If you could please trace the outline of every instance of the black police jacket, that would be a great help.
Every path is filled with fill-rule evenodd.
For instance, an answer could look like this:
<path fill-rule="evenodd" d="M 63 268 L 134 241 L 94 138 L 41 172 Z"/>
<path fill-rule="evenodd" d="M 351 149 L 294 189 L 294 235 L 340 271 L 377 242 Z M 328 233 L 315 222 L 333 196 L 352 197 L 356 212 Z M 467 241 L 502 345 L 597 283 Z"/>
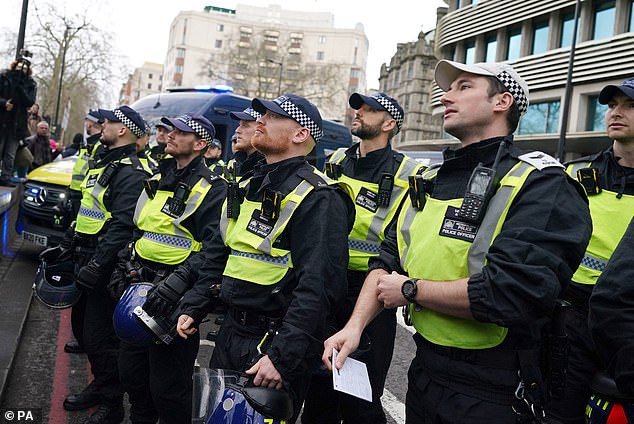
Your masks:
<path fill-rule="evenodd" d="M 143 188 L 143 180 L 150 176 L 143 170 L 137 169 L 133 166 L 120 166 L 111 179 L 104 195 L 104 205 L 111 213 L 112 217 L 102 231 L 99 242 L 93 257 L 104 269 L 108 269 L 116 263 L 118 252 L 123 249 L 130 240 L 135 227 L 133 219 L 136 203 Z M 112 162 L 137 155 L 135 145 L 131 144 L 117 148 L 103 150 L 99 156 L 95 167 L 103 167 Z"/>
<path fill-rule="evenodd" d="M 226 189 L 227 185 L 224 179 L 211 175 L 202 157 L 196 157 L 185 167 L 181 169 L 176 169 L 176 162 L 174 158 L 162 159 L 161 164 L 161 176 L 157 189 L 174 192 L 181 181 L 191 189 L 201 178 L 213 178 L 210 190 L 206 194 L 200 205 L 191 216 L 183 220 L 181 224 L 191 233 L 194 239 L 202 242 L 201 251 L 192 253 L 185 261 L 192 273 L 190 277 L 192 283 L 199 280 L 197 287 L 204 289 L 199 292 L 191 292 L 188 297 L 192 303 L 206 305 L 209 301 L 206 290 L 211 284 L 209 275 L 199 272 L 205 259 L 203 252 L 208 248 L 213 238 L 217 233 L 220 215 L 223 203 L 226 196 Z M 141 237 L 142 231 L 136 228 L 133 237 L 134 241 Z M 189 315 L 188 311 L 182 311 Z"/>
<path fill-rule="evenodd" d="M 205 253 L 207 258 L 200 272 L 210 275 L 215 282 L 222 281 L 221 298 L 229 307 L 248 311 L 270 317 L 283 317 L 279 330 L 267 352 L 273 363 L 284 379 L 293 379 L 307 358 L 318 359 L 327 333 L 328 311 L 345 296 L 347 286 L 345 276 L 348 263 L 348 235 L 354 223 L 354 207 L 348 195 L 338 188 L 331 187 L 314 190 L 301 202 L 275 246 L 290 250 L 293 266 L 279 282 L 271 287 L 223 276 L 223 272 L 229 252 L 220 235 L 216 236 Z M 303 157 L 295 157 L 271 165 L 263 164 L 255 168 L 246 193 L 247 200 L 260 201 L 265 188 L 277 191 L 285 195 L 294 189 L 301 180 L 298 171 L 312 169 Z M 190 303 L 190 310 L 196 306 L 186 297 L 183 302 Z M 202 317 L 206 311 L 199 311 L 195 314 Z"/>
<path fill-rule="evenodd" d="M 471 276 L 468 283 L 468 295 L 472 314 L 475 320 L 510 328 L 508 335 L 500 347 L 535 347 L 541 339 L 541 327 L 552 313 L 556 300 L 562 288 L 570 279 L 582 259 L 591 234 L 591 220 L 585 195 L 580 186 L 569 178 L 562 168 L 549 167 L 531 173 L 511 206 L 500 233 L 495 238 L 486 256 L 487 262 L 482 271 Z M 443 200 L 464 197 L 472 171 L 480 163 L 491 168 L 503 137 L 498 137 L 444 152 L 444 160 L 434 180 L 431 197 Z M 400 265 L 396 235 L 396 225 L 392 225 L 382 245 L 380 257 L 370 261 L 370 269 L 380 268 L 405 274 Z M 525 152 L 513 146 L 509 137 L 498 167 L 499 175 L 504 175 L 518 162 L 517 158 Z M 422 228 L 415 230 L 438 232 L 439 228 Z"/>
<path fill-rule="evenodd" d="M 634 328 L 634 266 L 632 262 L 634 255 L 634 221 L 632 221 L 614 252 L 607 266 L 595 284 L 589 303 L 589 326 L 596 351 L 603 363 L 615 380 L 619 391 L 625 394 L 634 395 Z"/>

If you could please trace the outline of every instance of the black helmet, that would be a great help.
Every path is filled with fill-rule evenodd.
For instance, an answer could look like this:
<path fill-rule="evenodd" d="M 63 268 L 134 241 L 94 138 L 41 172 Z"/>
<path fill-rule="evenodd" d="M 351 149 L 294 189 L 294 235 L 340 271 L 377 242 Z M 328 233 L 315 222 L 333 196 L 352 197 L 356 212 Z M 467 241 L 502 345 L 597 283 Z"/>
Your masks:
<path fill-rule="evenodd" d="M 55 309 L 65 309 L 74 305 L 79 299 L 81 292 L 75 285 L 74 272 L 75 264 L 72 251 L 58 246 L 43 251 L 40 255 L 40 263 L 37 270 L 33 286 L 35 297 L 44 304 L 49 307 Z"/>

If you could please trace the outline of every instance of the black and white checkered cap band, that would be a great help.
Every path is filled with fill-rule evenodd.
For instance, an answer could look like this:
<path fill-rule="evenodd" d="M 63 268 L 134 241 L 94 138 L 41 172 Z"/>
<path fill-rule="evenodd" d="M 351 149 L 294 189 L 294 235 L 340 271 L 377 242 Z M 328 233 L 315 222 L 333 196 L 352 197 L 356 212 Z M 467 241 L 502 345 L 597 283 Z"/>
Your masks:
<path fill-rule="evenodd" d="M 520 116 L 526 114 L 528 107 L 528 99 L 523 89 L 519 83 L 506 71 L 502 69 L 497 75 L 498 80 L 507 88 L 514 98 L 520 112 Z"/>
<path fill-rule="evenodd" d="M 121 111 L 118 109 L 114 109 L 113 112 L 115 116 L 119 119 L 122 124 L 132 131 L 133 134 L 138 138 L 142 137 L 145 133 L 145 128 L 141 129 L 130 119 Z"/>
<path fill-rule="evenodd" d="M 187 115 L 177 118 L 193 129 L 196 134 L 198 135 L 210 145 L 213 141 L 213 138 L 209 132 L 201 125 L 196 121 L 190 118 L 188 120 L 183 118 Z"/>
<path fill-rule="evenodd" d="M 378 96 L 373 97 L 376 101 L 380 103 L 396 121 L 398 128 L 400 129 L 402 125 L 403 121 L 403 116 L 399 110 L 393 104 L 393 103 L 386 98 L 380 95 L 376 95 Z"/>
<path fill-rule="evenodd" d="M 323 136 L 323 132 L 321 128 L 307 115 L 300 109 L 289 99 L 279 105 L 282 109 L 288 113 L 294 120 L 304 127 L 308 129 L 315 142 L 318 142 Z"/>
<path fill-rule="evenodd" d="M 256 111 L 252 108 L 248 108 L 244 110 L 244 113 L 246 113 L 253 117 L 256 120 L 262 116 L 259 112 Z"/>

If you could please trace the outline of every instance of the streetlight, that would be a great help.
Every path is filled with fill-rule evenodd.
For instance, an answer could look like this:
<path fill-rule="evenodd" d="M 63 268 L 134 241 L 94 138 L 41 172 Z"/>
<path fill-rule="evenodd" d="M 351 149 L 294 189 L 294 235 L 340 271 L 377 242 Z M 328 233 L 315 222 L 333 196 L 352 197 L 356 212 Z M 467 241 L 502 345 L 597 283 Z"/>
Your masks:
<path fill-rule="evenodd" d="M 283 56 L 280 62 L 276 61 L 272 59 L 266 59 L 267 62 L 275 64 L 279 66 L 279 76 L 277 94 L 278 98 L 282 93 L 281 92 L 281 86 L 283 71 Z"/>

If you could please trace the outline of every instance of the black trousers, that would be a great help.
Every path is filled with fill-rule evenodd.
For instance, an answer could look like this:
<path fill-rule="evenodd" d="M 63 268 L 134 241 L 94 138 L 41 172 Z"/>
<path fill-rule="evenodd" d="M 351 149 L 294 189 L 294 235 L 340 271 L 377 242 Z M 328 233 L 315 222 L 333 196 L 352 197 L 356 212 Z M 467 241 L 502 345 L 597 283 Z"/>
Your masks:
<path fill-rule="evenodd" d="M 243 327 L 232 318 L 231 314 L 227 314 L 219 331 L 210 363 L 210 368 L 235 370 L 243 372 L 250 368 L 250 363 L 257 354 L 257 347 L 267 330 Z M 299 377 L 292 379 L 287 379 L 282 376 L 285 387 L 293 397 L 294 415 L 286 424 L 292 424 L 296 422 L 307 392 L 312 370 L 316 364 L 304 361 L 303 369 L 295 374 Z"/>
<path fill-rule="evenodd" d="M 119 370 L 122 386 L 128 394 L 131 405 L 130 419 L 134 423 L 155 423 L 159 418 L 161 423 L 188 424 L 192 421 L 192 377 L 195 360 L 198 353 L 200 342 L 198 332 L 186 340 L 179 337 L 175 338 L 169 345 L 138 346 L 122 342 L 119 358 Z"/>
<path fill-rule="evenodd" d="M 387 420 L 380 399 L 383 393 L 386 378 L 392 358 L 396 331 L 396 309 L 382 311 L 368 326 L 365 331 L 371 342 L 370 350 L 354 358 L 366 363 L 367 367 L 374 401 L 370 402 L 333 390 L 331 373 L 323 372 L 313 374 L 309 390 L 305 402 L 302 417 L 302 424 L 339 424 L 342 419 L 344 424 L 349 424 L 362 422 L 366 424 L 385 424 Z"/>
<path fill-rule="evenodd" d="M 566 313 L 566 330 L 570 347 L 567 368 L 566 383 L 563 398 L 551 401 L 546 408 L 548 422 L 566 424 L 586 424 L 585 414 L 590 394 L 590 384 L 594 375 L 599 369 L 598 360 L 595 355 L 590 333 L 587 322 L 587 311 L 582 307 L 573 307 Z"/>
<path fill-rule="evenodd" d="M 84 315 L 85 315 L 86 301 L 86 296 L 83 292 L 80 296 L 78 301 L 72 306 L 71 313 L 71 326 L 73 334 L 75 338 L 82 348 L 84 344 L 83 339 Z"/>
<path fill-rule="evenodd" d="M 7 179 L 11 177 L 12 175 L 15 157 L 18 144 L 18 141 L 15 124 L 0 124 L 0 159 L 1 163 L 0 172 L 0 176 Z"/>
<path fill-rule="evenodd" d="M 98 284 L 94 289 L 85 291 L 86 301 L 86 307 L 84 316 L 83 345 L 90 363 L 95 385 L 98 387 L 104 403 L 109 404 L 121 404 L 123 396 L 123 391 L 120 385 L 118 368 L 119 340 L 114 331 L 112 318 L 115 305 L 107 292 L 104 284 Z"/>
<path fill-rule="evenodd" d="M 406 397 L 406 424 L 413 424 L 491 424 L 515 424 L 520 421 L 512 408 L 514 401 L 514 393 L 519 381 L 517 370 L 487 367 L 452 359 L 422 347 L 420 341 L 422 337 L 417 334 L 413 337 L 417 343 L 417 352 L 408 372 L 408 389 Z"/>

